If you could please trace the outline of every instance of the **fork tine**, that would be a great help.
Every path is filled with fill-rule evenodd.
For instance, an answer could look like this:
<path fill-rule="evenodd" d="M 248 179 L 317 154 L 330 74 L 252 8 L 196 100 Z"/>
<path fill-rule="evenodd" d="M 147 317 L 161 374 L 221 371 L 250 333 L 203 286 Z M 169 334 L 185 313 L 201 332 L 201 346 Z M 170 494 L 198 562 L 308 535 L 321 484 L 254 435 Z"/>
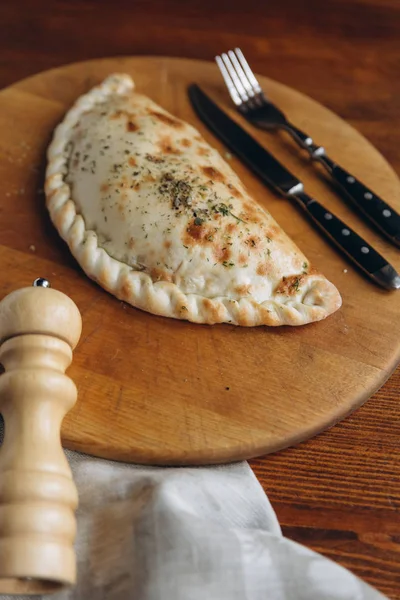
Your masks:
<path fill-rule="evenodd" d="M 251 85 L 253 89 L 256 94 L 263 93 L 263 91 L 259 83 L 249 65 L 242 52 L 240 48 L 235 48 L 235 52 L 239 62 Z"/>
<path fill-rule="evenodd" d="M 225 66 L 236 89 L 240 98 L 242 103 L 246 103 L 249 99 L 248 95 L 235 70 L 230 60 L 229 56 L 225 52 L 221 55 Z"/>
<path fill-rule="evenodd" d="M 230 76 L 226 68 L 224 63 L 218 54 L 215 59 L 219 68 L 228 90 L 231 97 L 236 106 L 239 106 L 243 103 Z"/>
<path fill-rule="evenodd" d="M 237 58 L 234 52 L 231 50 L 227 53 L 235 69 L 237 74 L 249 97 L 255 97 L 255 91 L 253 90 L 251 82 L 248 79 Z"/>

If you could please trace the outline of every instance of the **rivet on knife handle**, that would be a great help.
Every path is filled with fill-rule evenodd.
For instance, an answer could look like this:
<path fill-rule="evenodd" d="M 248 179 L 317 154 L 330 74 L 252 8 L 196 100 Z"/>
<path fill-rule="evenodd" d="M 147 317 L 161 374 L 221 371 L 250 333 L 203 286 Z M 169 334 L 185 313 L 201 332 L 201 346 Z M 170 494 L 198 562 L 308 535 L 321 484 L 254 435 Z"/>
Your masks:
<path fill-rule="evenodd" d="M 392 266 L 371 246 L 362 238 L 348 226 L 309 195 L 301 191 L 291 195 L 296 198 L 317 225 L 327 233 L 332 241 L 361 269 L 373 280 L 386 289 L 400 289 L 400 277 Z"/>
<path fill-rule="evenodd" d="M 311 137 L 294 126 L 288 123 L 287 130 L 301 147 L 307 150 L 313 160 L 320 162 L 330 174 L 332 178 L 346 195 L 379 230 L 396 246 L 400 247 L 400 215 L 389 205 L 350 173 L 331 160 L 326 154 L 324 148 L 315 144 Z"/>
<path fill-rule="evenodd" d="M 269 186 L 285 197 L 296 199 L 306 210 L 313 220 L 335 243 L 344 253 L 373 280 L 386 289 L 400 289 L 400 277 L 392 266 L 364 240 L 354 232 L 350 228 L 304 192 L 303 183 L 262 146 L 249 134 L 214 103 L 196 84 L 189 86 L 189 95 L 195 109 L 201 118 L 222 141 Z M 306 138 L 303 142 L 309 145 L 313 144 L 311 139 Z M 313 146 L 316 155 L 323 150 Z"/>

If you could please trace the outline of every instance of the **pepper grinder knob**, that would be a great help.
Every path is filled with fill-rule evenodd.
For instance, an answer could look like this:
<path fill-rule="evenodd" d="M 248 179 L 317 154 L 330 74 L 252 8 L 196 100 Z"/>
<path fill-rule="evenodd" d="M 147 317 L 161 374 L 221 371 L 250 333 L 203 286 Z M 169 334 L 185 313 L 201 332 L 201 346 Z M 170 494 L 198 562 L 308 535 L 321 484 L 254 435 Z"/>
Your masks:
<path fill-rule="evenodd" d="M 45 285 L 46 280 L 36 280 L 34 286 L 15 290 L 0 302 L 0 362 L 6 371 L 0 376 L 0 411 L 4 417 L 5 435 L 0 451 L 0 594 L 33 594 L 52 593 L 67 585 L 75 584 L 76 574 L 75 554 L 73 546 L 76 530 L 75 511 L 78 501 L 77 492 L 67 460 L 61 446 L 60 431 L 63 418 L 76 402 L 77 392 L 75 384 L 64 374 L 72 359 L 72 352 L 79 340 L 82 325 L 79 310 L 68 296 Z"/>

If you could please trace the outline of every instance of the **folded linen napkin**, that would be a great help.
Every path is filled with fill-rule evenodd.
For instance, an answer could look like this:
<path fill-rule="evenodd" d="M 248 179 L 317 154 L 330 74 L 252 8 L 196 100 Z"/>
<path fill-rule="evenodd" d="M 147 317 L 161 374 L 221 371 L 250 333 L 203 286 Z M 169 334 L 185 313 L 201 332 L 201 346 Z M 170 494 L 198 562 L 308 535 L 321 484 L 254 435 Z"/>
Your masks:
<path fill-rule="evenodd" d="M 208 467 L 176 468 L 145 467 L 103 460 L 67 451 L 80 499 L 76 548 L 78 561 L 78 581 L 77 586 L 43 598 L 54 600 L 384 600 L 384 596 L 335 563 L 283 537 L 275 514 L 268 499 L 247 463 Z M 16 600 L 16 596 L 0 596 L 1 600 Z"/>

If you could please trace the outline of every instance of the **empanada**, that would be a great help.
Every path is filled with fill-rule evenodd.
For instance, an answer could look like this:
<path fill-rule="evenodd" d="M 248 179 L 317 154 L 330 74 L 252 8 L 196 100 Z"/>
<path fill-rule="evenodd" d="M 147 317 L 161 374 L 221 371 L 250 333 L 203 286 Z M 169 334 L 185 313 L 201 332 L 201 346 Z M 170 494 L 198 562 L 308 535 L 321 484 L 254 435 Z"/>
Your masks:
<path fill-rule="evenodd" d="M 155 314 L 207 324 L 223 322 L 246 326 L 265 325 L 300 325 L 323 319 L 341 306 L 341 297 L 335 286 L 309 265 L 309 261 L 281 229 L 268 212 L 252 199 L 237 176 L 216 150 L 212 148 L 193 127 L 174 117 L 148 98 L 133 92 L 133 80 L 127 75 L 111 75 L 100 85 L 78 99 L 57 128 L 49 148 L 45 190 L 48 208 L 53 222 L 86 274 L 108 291 L 136 307 Z"/>

